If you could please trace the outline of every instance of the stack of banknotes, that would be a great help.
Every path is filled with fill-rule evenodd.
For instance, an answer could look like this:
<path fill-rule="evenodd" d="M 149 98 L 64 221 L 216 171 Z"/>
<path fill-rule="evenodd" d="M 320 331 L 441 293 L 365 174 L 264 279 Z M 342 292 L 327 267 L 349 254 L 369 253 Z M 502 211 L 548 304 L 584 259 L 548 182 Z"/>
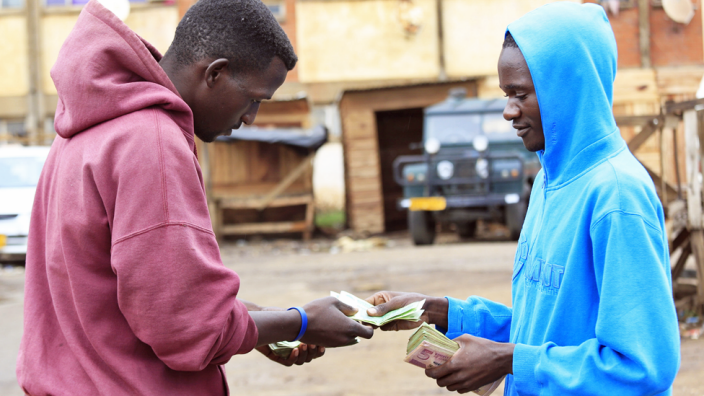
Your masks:
<path fill-rule="evenodd" d="M 431 326 L 424 322 L 410 337 L 407 347 L 407 354 L 404 361 L 425 369 L 430 368 L 437 367 L 449 361 L 457 350 L 459 350 L 459 345 Z M 488 396 L 499 386 L 503 378 L 492 383 L 484 386 L 472 391 L 482 396 Z"/>
<path fill-rule="evenodd" d="M 367 314 L 367 309 L 372 308 L 373 305 L 347 292 L 336 293 L 331 291 L 330 295 L 350 306 L 358 308 L 358 310 L 354 315 L 350 317 L 354 320 L 376 326 L 381 326 L 393 321 L 399 320 L 418 321 L 424 311 L 422 308 L 426 300 L 417 301 L 401 308 L 391 311 L 380 317 L 372 317 Z"/>

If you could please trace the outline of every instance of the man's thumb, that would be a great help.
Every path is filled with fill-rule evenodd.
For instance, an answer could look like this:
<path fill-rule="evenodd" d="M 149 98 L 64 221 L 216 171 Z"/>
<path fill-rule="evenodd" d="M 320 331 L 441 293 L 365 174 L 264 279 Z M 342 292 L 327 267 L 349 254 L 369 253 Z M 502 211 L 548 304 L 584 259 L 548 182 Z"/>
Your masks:
<path fill-rule="evenodd" d="M 351 316 L 358 312 L 358 308 L 348 305 L 338 300 L 337 307 L 343 314 L 347 316 Z"/>
<path fill-rule="evenodd" d="M 367 308 L 367 314 L 370 316 L 375 317 L 382 316 L 388 312 L 389 308 L 387 303 L 383 303 L 371 308 Z"/>

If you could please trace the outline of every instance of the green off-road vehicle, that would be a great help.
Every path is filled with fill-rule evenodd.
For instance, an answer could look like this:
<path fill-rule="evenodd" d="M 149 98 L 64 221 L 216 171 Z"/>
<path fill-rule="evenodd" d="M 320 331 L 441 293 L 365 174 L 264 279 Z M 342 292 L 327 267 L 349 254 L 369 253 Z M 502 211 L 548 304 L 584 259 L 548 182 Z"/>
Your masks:
<path fill-rule="evenodd" d="M 465 90 L 452 90 L 447 100 L 424 110 L 423 155 L 398 157 L 394 162 L 394 178 L 404 189 L 404 194 L 398 205 L 403 210 L 408 210 L 408 225 L 415 245 L 426 245 L 434 242 L 437 223 L 454 224 L 461 237 L 473 237 L 478 219 L 501 222 L 509 228 L 512 239 L 517 240 L 525 217 L 532 183 L 541 166 L 536 155 L 526 150 L 509 121 L 504 120 L 502 113 L 507 101 L 503 99 L 486 100 L 465 98 Z"/>

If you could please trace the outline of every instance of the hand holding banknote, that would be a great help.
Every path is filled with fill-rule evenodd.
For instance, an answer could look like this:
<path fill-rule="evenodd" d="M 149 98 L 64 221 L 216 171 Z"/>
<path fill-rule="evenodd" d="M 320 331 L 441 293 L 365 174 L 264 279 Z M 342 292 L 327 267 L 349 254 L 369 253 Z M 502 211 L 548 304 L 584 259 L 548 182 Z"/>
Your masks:
<path fill-rule="evenodd" d="M 437 367 L 426 369 L 426 375 L 437 380 L 438 387 L 446 387 L 448 391 L 456 391 L 460 393 L 467 393 L 498 380 L 508 374 L 512 374 L 513 352 L 515 344 L 499 343 L 466 334 L 452 340 L 459 344 L 460 348 L 454 353 L 449 361 Z"/>
<path fill-rule="evenodd" d="M 300 365 L 310 362 L 315 359 L 323 356 L 325 352 L 325 348 L 314 345 L 310 345 L 297 342 L 290 348 L 288 348 L 283 354 L 278 347 L 277 349 L 275 344 L 263 345 L 255 349 L 271 360 L 285 366 L 289 367 L 295 364 Z M 277 311 L 282 312 L 286 310 L 279 307 L 264 307 L 252 302 L 244 300 L 240 300 L 245 304 L 249 312 L 272 311 Z"/>
<path fill-rule="evenodd" d="M 256 349 L 268 358 L 273 361 L 288 367 L 294 365 L 302 365 L 310 362 L 315 359 L 323 356 L 325 352 L 325 348 L 314 345 L 310 345 L 297 342 L 295 346 L 292 348 L 277 348 L 278 344 L 283 344 L 284 342 L 273 344 L 257 347 Z"/>
<path fill-rule="evenodd" d="M 447 314 L 448 304 L 447 299 L 428 296 L 417 293 L 383 291 L 374 294 L 365 300 L 375 307 L 367 309 L 367 314 L 373 317 L 382 316 L 391 311 L 407 306 L 412 303 L 425 300 L 425 304 L 421 307 L 424 311 L 418 321 L 411 321 L 399 320 L 380 326 L 381 330 L 388 331 L 410 330 L 418 327 L 424 322 L 435 324 L 442 327 L 447 327 Z"/>

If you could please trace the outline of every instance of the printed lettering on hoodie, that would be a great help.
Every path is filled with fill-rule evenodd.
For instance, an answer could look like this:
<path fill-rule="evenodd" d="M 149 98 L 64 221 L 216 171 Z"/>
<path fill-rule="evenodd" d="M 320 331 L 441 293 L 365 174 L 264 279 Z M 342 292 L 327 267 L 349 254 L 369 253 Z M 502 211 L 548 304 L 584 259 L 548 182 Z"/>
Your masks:
<path fill-rule="evenodd" d="M 517 252 L 517 261 L 514 272 L 514 279 L 523 268 L 523 276 L 527 284 L 546 294 L 556 295 L 560 287 L 565 270 L 564 266 L 550 263 L 541 258 L 531 257 L 529 250 L 529 246 L 524 233 L 520 236 Z"/>

